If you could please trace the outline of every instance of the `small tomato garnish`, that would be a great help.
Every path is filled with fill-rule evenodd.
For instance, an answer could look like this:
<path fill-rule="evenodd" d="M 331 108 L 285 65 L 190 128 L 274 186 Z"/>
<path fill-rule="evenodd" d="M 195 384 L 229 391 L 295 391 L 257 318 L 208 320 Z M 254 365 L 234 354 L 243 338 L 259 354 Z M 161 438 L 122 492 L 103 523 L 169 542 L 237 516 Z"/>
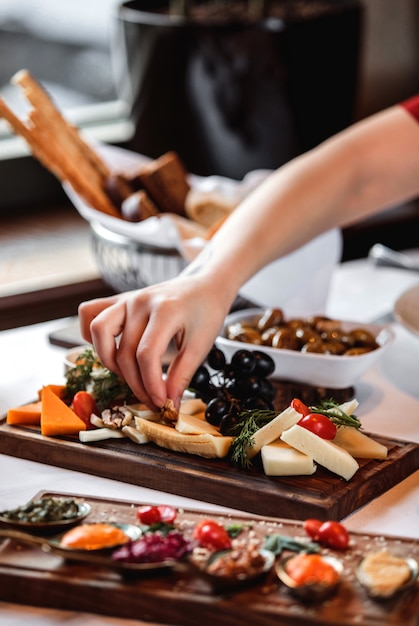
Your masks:
<path fill-rule="evenodd" d="M 94 398 L 89 392 L 81 390 L 83 391 L 79 391 L 74 395 L 72 403 L 72 409 L 77 416 L 85 423 L 88 428 L 93 428 L 90 419 L 91 414 L 99 415 L 98 407 Z"/>
<path fill-rule="evenodd" d="M 319 530 L 323 523 L 323 521 L 313 518 L 309 518 L 304 521 L 303 527 L 305 531 L 309 537 L 315 541 L 319 541 Z"/>
<path fill-rule="evenodd" d="M 224 527 L 216 521 L 208 519 L 205 519 L 198 522 L 194 530 L 193 536 L 200 546 L 217 551 L 231 548 L 231 539 Z"/>
<path fill-rule="evenodd" d="M 160 523 L 169 524 L 173 523 L 177 515 L 176 509 L 170 505 L 142 505 L 137 510 L 137 519 L 143 524 L 149 526 Z"/>
<path fill-rule="evenodd" d="M 145 505 L 138 508 L 136 514 L 138 519 L 142 524 L 147 525 L 152 525 L 157 523 L 161 521 L 161 515 L 159 510 L 157 506 L 151 505 Z"/>
<path fill-rule="evenodd" d="M 295 398 L 291 401 L 290 406 L 299 413 L 304 416 L 309 415 L 311 412 L 310 408 L 298 398 Z"/>
<path fill-rule="evenodd" d="M 318 533 L 318 538 L 319 542 L 331 548 L 342 550 L 347 548 L 349 544 L 349 534 L 345 526 L 339 522 L 335 521 L 325 521 L 320 527 Z"/>
<path fill-rule="evenodd" d="M 328 417 L 322 414 L 314 413 L 310 413 L 299 420 L 298 425 L 312 432 L 323 439 L 330 440 L 335 439 L 337 432 L 337 427 Z"/>

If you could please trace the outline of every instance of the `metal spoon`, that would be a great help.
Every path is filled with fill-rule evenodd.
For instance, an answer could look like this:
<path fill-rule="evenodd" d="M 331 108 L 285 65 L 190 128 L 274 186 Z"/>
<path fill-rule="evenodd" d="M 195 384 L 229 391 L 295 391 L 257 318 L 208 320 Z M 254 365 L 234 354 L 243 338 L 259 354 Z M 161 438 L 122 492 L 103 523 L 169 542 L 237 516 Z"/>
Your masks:
<path fill-rule="evenodd" d="M 405 254 L 393 250 L 381 244 L 375 244 L 370 250 L 368 256 L 374 263 L 375 265 L 380 266 L 394 267 L 414 271 L 419 271 L 419 262 Z"/>

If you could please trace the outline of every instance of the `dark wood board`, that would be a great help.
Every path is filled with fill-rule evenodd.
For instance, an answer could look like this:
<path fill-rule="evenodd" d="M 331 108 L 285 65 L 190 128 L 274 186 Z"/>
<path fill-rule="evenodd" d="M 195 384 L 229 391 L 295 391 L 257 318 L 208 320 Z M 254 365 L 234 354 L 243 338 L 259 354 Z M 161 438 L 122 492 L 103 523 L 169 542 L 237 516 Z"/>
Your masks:
<path fill-rule="evenodd" d="M 398 440 L 374 437 L 390 450 L 386 461 L 360 460 L 360 468 L 351 480 L 347 481 L 319 467 L 313 476 L 283 478 L 265 476 L 261 468 L 256 467 L 250 471 L 239 470 L 233 467 L 224 459 L 208 459 L 163 449 L 152 444 L 138 445 L 127 439 L 109 440 L 93 444 L 81 444 L 76 437 L 66 439 L 42 436 L 37 428 L 7 425 L 4 419 L 0 424 L 0 453 L 104 477 L 216 504 L 252 513 L 298 519 L 313 517 L 321 519 L 342 519 L 397 484 L 419 468 L 419 445 Z"/>
<path fill-rule="evenodd" d="M 225 594 L 216 593 L 195 571 L 182 567 L 152 575 L 147 574 L 128 579 L 107 568 L 68 562 L 37 547 L 29 546 L 7 539 L 0 543 L 0 599 L 23 604 L 96 613 L 123 618 L 186 626 L 241 626 L 246 623 L 261 626 L 352 626 L 357 623 L 366 626 L 416 626 L 419 622 L 419 580 L 410 590 L 387 602 L 372 602 L 354 578 L 354 570 L 360 557 L 367 552 L 384 548 L 402 557 L 408 556 L 419 559 L 419 540 L 352 533 L 349 551 L 343 552 L 324 551 L 343 560 L 345 573 L 337 594 L 324 603 L 305 605 L 291 596 L 272 571 L 266 579 L 248 588 L 229 592 Z M 246 524 L 254 534 L 260 537 L 276 533 L 300 539 L 306 538 L 301 522 L 267 517 L 243 515 L 216 515 L 215 519 L 224 524 Z M 135 523 L 136 507 L 141 503 L 90 497 L 82 497 L 93 506 L 87 521 L 102 521 L 106 519 L 122 522 Z M 182 528 L 189 527 L 189 533 L 197 520 L 208 517 L 208 512 L 181 509 L 176 522 Z M 62 495 L 80 497 L 75 494 L 48 494 L 38 495 Z"/>

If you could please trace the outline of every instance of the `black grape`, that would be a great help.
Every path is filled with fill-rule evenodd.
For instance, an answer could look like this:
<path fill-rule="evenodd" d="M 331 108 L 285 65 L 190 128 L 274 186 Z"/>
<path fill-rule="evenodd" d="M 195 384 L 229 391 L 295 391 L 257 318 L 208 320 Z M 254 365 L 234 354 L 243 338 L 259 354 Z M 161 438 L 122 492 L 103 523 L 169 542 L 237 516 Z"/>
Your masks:
<path fill-rule="evenodd" d="M 275 368 L 275 364 L 272 358 L 267 354 L 263 352 L 259 351 L 253 351 L 253 355 L 255 360 L 255 365 L 252 373 L 258 376 L 264 377 L 268 377 L 274 372 Z"/>
<path fill-rule="evenodd" d="M 206 360 L 208 365 L 213 369 L 219 371 L 223 370 L 226 364 L 226 359 L 224 354 L 221 350 L 214 346 L 209 353 Z"/>
<path fill-rule="evenodd" d="M 235 352 L 231 360 L 231 367 L 236 376 L 241 377 L 247 376 L 252 373 L 255 367 L 256 361 L 254 353 L 246 349 L 242 349 Z"/>

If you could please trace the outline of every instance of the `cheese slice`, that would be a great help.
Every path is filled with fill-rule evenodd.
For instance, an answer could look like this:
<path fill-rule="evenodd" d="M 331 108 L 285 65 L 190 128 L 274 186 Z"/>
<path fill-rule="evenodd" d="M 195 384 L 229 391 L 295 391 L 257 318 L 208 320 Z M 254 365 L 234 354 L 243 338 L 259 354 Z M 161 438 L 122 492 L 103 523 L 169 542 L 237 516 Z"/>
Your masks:
<path fill-rule="evenodd" d="M 159 446 L 176 451 L 189 453 L 208 458 L 221 458 L 227 455 L 231 445 L 232 437 L 216 436 L 208 433 L 204 434 L 187 434 L 178 432 L 174 427 L 163 424 L 145 420 L 139 417 L 135 417 L 135 426 L 152 442 Z"/>
<path fill-rule="evenodd" d="M 272 420 L 257 431 L 253 437 L 253 445 L 248 447 L 247 452 L 248 459 L 251 459 L 260 452 L 262 447 L 274 441 L 280 437 L 283 431 L 288 429 L 295 424 L 302 418 L 301 414 L 291 407 L 288 407 Z"/>
<path fill-rule="evenodd" d="M 320 465 L 348 480 L 355 474 L 359 467 L 357 462 L 347 451 L 328 440 L 323 439 L 310 431 L 296 424 L 282 433 L 281 439 L 301 452 L 309 455 Z"/>
<path fill-rule="evenodd" d="M 283 442 L 279 440 L 263 446 L 261 450 L 261 456 L 264 472 L 267 476 L 281 476 L 304 475 L 310 475 L 314 473 L 316 468 L 313 458 L 303 453 Z"/>
<path fill-rule="evenodd" d="M 383 460 L 387 458 L 388 452 L 387 448 L 362 432 L 355 428 L 347 426 L 339 426 L 335 437 L 332 442 L 344 449 L 356 458 L 366 458 Z"/>
<path fill-rule="evenodd" d="M 188 434 L 210 434 L 214 436 L 221 436 L 219 429 L 207 421 L 204 414 L 194 415 L 185 414 L 180 412 L 175 427 L 178 432 Z"/>

